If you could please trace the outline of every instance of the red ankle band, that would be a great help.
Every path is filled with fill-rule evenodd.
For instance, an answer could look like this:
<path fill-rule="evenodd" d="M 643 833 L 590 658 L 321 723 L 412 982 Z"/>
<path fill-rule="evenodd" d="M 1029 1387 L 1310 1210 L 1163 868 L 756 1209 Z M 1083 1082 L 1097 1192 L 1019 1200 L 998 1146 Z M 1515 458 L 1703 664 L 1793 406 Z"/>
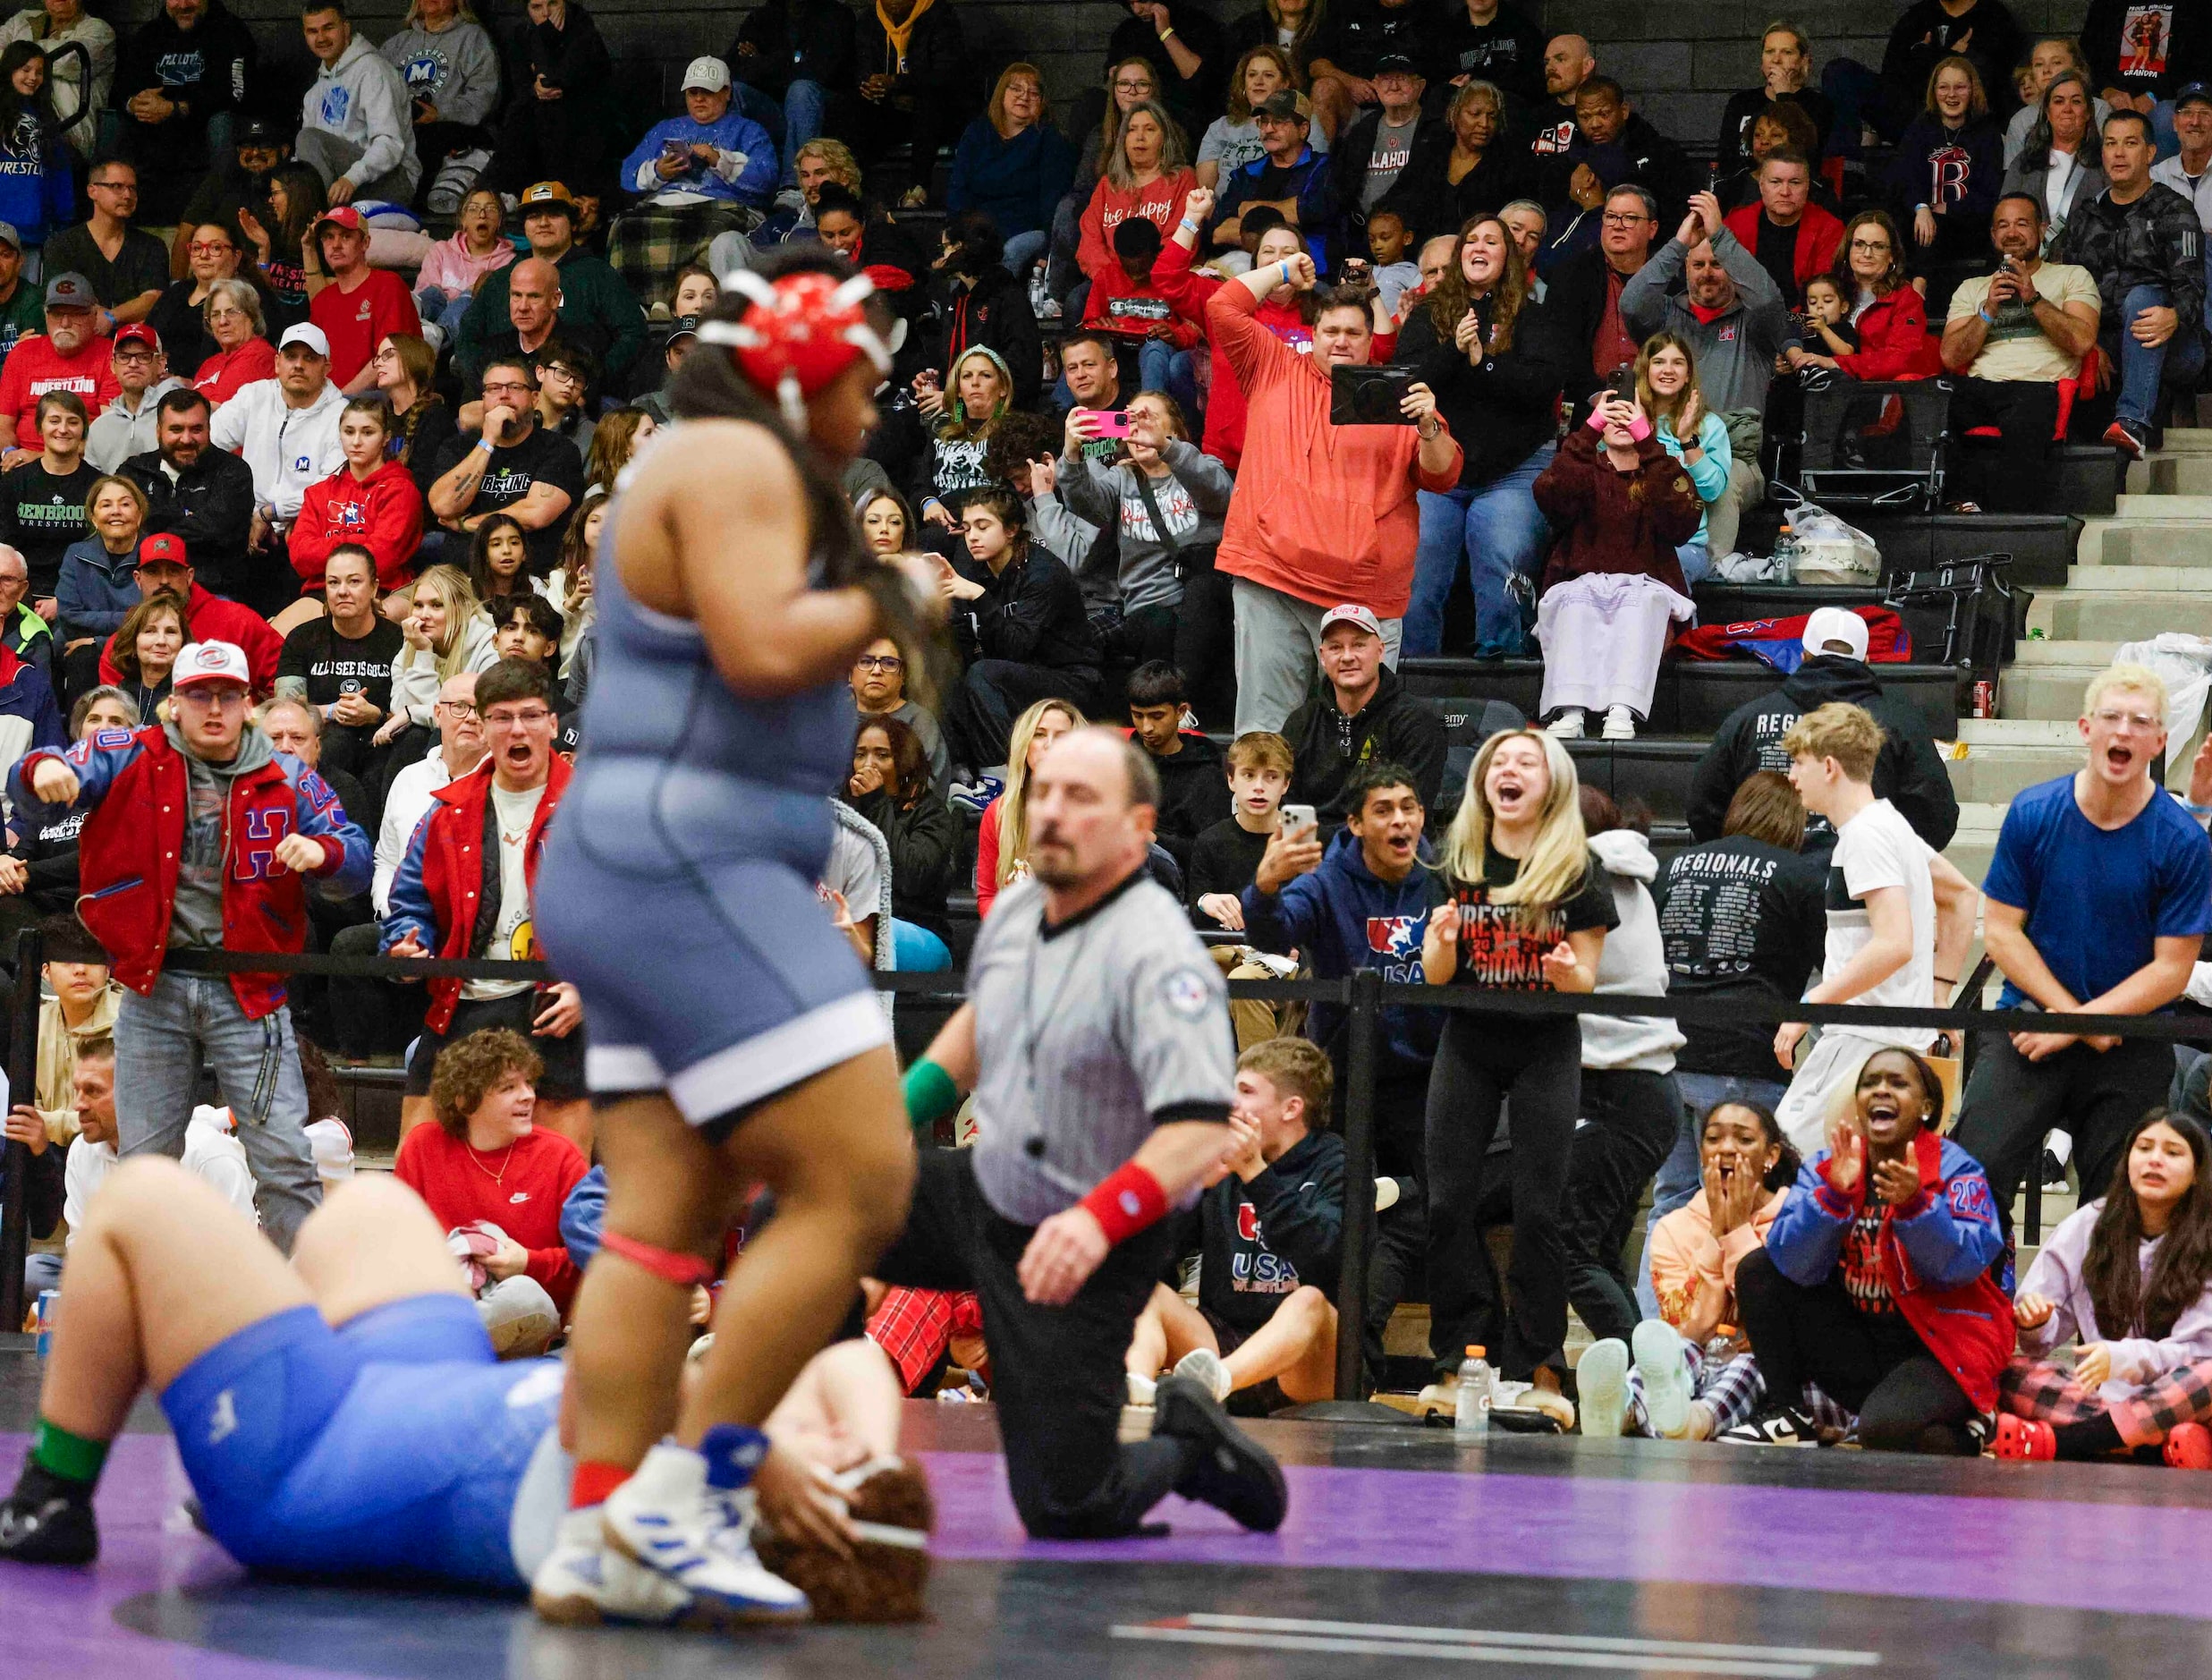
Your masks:
<path fill-rule="evenodd" d="M 602 1234 L 602 1252 L 622 1258 L 682 1289 L 712 1285 L 718 1276 L 713 1265 L 695 1255 L 669 1251 L 631 1239 L 610 1230 Z"/>
<path fill-rule="evenodd" d="M 632 1472 L 622 1466 L 598 1461 L 579 1461 L 574 1468 L 570 1498 L 570 1509 L 578 1509 L 602 1504 L 613 1491 L 629 1479 Z"/>

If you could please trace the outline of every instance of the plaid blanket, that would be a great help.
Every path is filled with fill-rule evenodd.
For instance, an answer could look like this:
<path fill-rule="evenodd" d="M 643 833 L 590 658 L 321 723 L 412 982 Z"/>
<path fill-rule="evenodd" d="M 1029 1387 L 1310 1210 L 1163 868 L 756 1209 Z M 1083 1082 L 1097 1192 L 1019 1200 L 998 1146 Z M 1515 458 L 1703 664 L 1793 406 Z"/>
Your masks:
<path fill-rule="evenodd" d="M 762 220 L 758 211 L 725 201 L 708 201 L 674 205 L 645 203 L 623 213 L 608 230 L 607 258 L 615 271 L 647 304 L 673 302 L 676 273 L 688 263 L 704 262 L 708 245 L 725 231 L 748 232 Z"/>

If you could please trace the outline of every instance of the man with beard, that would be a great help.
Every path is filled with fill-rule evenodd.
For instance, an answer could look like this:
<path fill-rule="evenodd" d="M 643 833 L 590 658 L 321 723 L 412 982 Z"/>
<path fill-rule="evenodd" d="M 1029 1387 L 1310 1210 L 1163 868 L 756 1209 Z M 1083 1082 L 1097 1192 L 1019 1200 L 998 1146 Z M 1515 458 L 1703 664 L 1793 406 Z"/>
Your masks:
<path fill-rule="evenodd" d="M 91 411 L 103 410 L 120 390 L 107 343 L 95 335 L 92 324 L 97 302 L 91 286 L 81 275 L 64 271 L 49 279 L 46 287 L 45 333 L 20 339 L 0 369 L 0 469 L 13 468 L 41 450 L 36 414 L 38 399 L 51 390 L 74 391 Z"/>

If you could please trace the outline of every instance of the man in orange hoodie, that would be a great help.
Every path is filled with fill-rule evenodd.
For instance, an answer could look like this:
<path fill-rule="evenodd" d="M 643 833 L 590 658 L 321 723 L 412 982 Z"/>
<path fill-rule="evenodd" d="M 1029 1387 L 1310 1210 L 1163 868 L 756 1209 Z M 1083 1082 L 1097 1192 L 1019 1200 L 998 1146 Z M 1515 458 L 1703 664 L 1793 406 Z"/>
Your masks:
<path fill-rule="evenodd" d="M 1284 284 L 1302 293 L 1316 287 L 1314 262 L 1303 251 L 1224 284 L 1206 305 L 1209 336 L 1227 360 L 1247 405 L 1249 421 L 1238 479 L 1217 556 L 1217 569 L 1234 578 L 1237 733 L 1279 730 L 1310 687 L 1324 613 L 1339 602 L 1360 602 L 1381 621 L 1388 664 L 1394 667 L 1419 538 L 1418 488 L 1441 493 L 1456 485 L 1463 457 L 1425 384 L 1411 385 L 1399 405 L 1407 424 L 1335 426 L 1330 420 L 1332 369 L 1369 365 L 1375 347 L 1367 293 L 1324 291 L 1314 321 L 1309 357 L 1283 343 L 1255 320 L 1263 298 Z"/>

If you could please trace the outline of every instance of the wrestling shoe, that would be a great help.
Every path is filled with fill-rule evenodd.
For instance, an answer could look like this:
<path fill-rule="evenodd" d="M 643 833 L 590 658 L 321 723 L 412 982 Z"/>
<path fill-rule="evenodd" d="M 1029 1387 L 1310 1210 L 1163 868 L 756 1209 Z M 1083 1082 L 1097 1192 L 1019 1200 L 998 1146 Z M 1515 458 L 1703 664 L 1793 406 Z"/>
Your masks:
<path fill-rule="evenodd" d="M 849 1557 L 803 1537 L 784 1537 L 764 1519 L 755 1532 L 761 1565 L 805 1592 L 817 1621 L 831 1623 L 899 1623 L 922 1620 L 929 1561 L 927 1547 L 935 1517 L 929 1487 L 919 1464 L 889 1456 L 874 1459 L 830 1479 L 857 1539 Z"/>
<path fill-rule="evenodd" d="M 2162 1455 L 2166 1464 L 2172 1467 L 2192 1470 L 2212 1470 L 2212 1430 L 2198 1421 L 2185 1421 L 2175 1426 L 2163 1445 Z"/>
<path fill-rule="evenodd" d="M 1665 1321 L 1656 1319 L 1639 1322 L 1631 1335 L 1635 1366 L 1640 1377 L 1647 1422 L 1654 1438 L 1674 1439 L 1688 1438 L 1691 1433 L 1690 1410 L 1691 1398 L 1682 1336 Z M 1586 1418 L 1589 1402 L 1585 1387 L 1583 1403 Z"/>
<path fill-rule="evenodd" d="M 767 1447 L 766 1438 L 756 1430 L 721 1424 L 709 1430 L 698 1451 L 666 1443 L 654 1447 L 633 1476 L 609 1496 L 603 1508 L 603 1527 L 610 1546 L 682 1587 L 694 1599 L 691 1619 L 717 1625 L 804 1619 L 809 1611 L 805 1594 L 761 1566 L 751 1545 L 750 1477 Z"/>
<path fill-rule="evenodd" d="M 1799 1408 L 1784 1404 L 1767 1408 L 1742 1423 L 1722 1432 L 1716 1438 L 1725 1444 L 1756 1447 L 1812 1447 L 1818 1446 L 1818 1427 L 1815 1421 Z"/>
<path fill-rule="evenodd" d="M 536 1572 L 531 1583 L 531 1603 L 541 1620 L 560 1625 L 597 1625 L 606 1622 L 663 1625 L 682 1619 L 692 1605 L 691 1595 L 674 1582 L 613 1548 L 605 1539 L 602 1506 L 589 1506 L 570 1511 L 562 1518 L 553 1549 Z"/>
<path fill-rule="evenodd" d="M 98 1549 L 98 1535 L 88 1484 L 66 1482 L 36 1465 L 27 1464 L 13 1493 L 0 1505 L 0 1561 L 76 1566 L 95 1561 Z"/>
<path fill-rule="evenodd" d="M 1201 1383 L 1187 1376 L 1172 1375 L 1160 1379 L 1156 1389 L 1153 1435 L 1185 1440 L 1198 1449 L 1197 1461 L 1173 1490 L 1181 1496 L 1216 1506 L 1249 1531 L 1274 1532 L 1286 1515 L 1287 1490 L 1280 1468 L 1271 1455 L 1233 1424 L 1220 1403 Z"/>
<path fill-rule="evenodd" d="M 1173 1375 L 1194 1379 L 1208 1389 L 1216 1400 L 1225 1402 L 1231 1391 L 1231 1379 L 1219 1354 L 1211 1350 L 1200 1347 L 1191 1350 L 1174 1366 Z"/>
<path fill-rule="evenodd" d="M 2055 1459 L 2055 1439 L 2054 1429 L 2048 1423 L 2005 1413 L 1998 1414 L 1990 1450 L 1997 1458 L 2045 1462 Z"/>

